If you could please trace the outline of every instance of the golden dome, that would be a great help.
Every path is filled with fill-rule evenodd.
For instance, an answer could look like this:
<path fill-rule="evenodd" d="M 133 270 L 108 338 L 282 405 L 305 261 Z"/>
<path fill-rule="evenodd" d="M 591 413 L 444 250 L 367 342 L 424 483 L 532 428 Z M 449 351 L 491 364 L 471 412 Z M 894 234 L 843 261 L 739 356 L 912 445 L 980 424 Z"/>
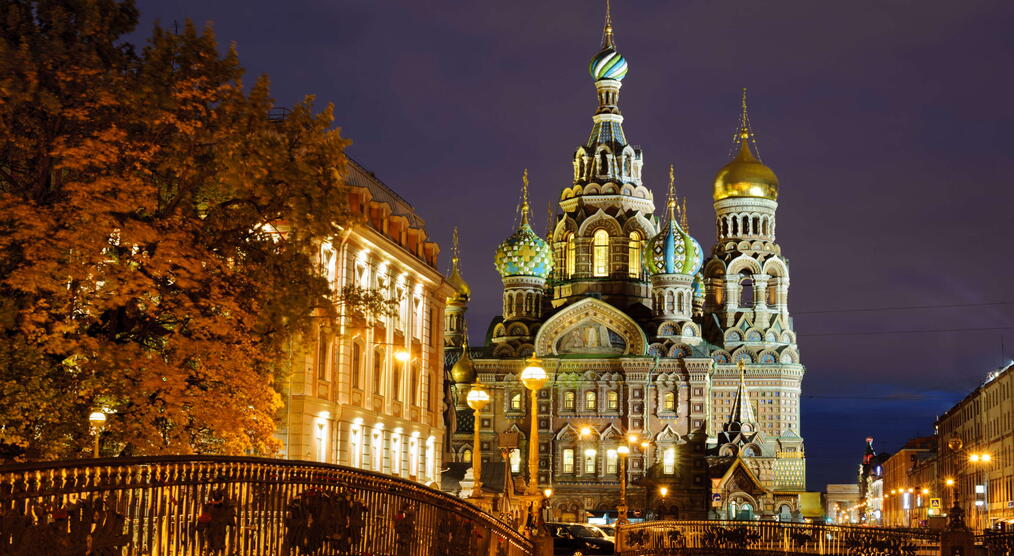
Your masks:
<path fill-rule="evenodd" d="M 715 179 L 713 195 L 715 201 L 732 197 L 751 197 L 768 199 L 773 201 L 777 200 L 779 184 L 776 176 L 772 170 L 754 157 L 748 145 L 748 138 L 742 138 L 739 151 L 736 157 L 719 171 Z"/>
<path fill-rule="evenodd" d="M 451 376 L 455 383 L 462 384 L 470 384 L 476 381 L 477 375 L 473 362 L 468 353 L 467 340 L 462 347 L 462 355 L 454 365 L 451 370 Z"/>
<path fill-rule="evenodd" d="M 452 257 L 452 267 L 450 275 L 446 280 L 454 289 L 456 293 L 454 297 L 448 299 L 448 302 L 458 301 L 462 303 L 467 303 L 470 298 L 471 292 L 470 287 L 460 274 L 458 256 Z"/>

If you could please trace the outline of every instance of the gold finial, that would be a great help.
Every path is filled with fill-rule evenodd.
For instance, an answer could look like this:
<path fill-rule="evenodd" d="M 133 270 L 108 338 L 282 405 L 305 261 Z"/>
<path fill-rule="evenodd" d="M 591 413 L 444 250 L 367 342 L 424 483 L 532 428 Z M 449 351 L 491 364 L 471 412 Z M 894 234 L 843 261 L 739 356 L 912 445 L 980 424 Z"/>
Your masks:
<path fill-rule="evenodd" d="M 741 359 L 737 361 L 737 367 L 740 373 L 741 383 L 744 382 L 745 378 L 745 363 L 743 359 Z"/>
<path fill-rule="evenodd" d="M 527 168 L 525 168 L 523 174 L 522 207 L 521 205 L 522 218 L 521 223 L 522 227 L 529 225 L 528 218 L 529 211 L 528 194 L 528 175 Z"/>
<path fill-rule="evenodd" d="M 459 247 L 459 234 L 458 227 L 454 226 L 452 234 L 452 264 L 456 266 L 458 263 L 460 254 Z"/>
<path fill-rule="evenodd" d="M 678 209 L 675 192 L 675 184 L 674 165 L 670 163 L 669 170 L 669 184 L 667 200 L 667 207 L 668 209 L 670 222 L 676 223 L 676 213 Z"/>
<path fill-rule="evenodd" d="M 685 196 L 682 200 L 682 206 L 680 212 L 680 224 L 685 233 L 689 234 L 690 232 L 688 222 L 687 210 L 686 205 L 687 201 Z"/>
<path fill-rule="evenodd" d="M 610 0 L 606 0 L 606 8 L 605 21 L 603 33 L 603 48 L 607 48 L 614 47 L 613 32 L 611 13 L 611 7 Z"/>
<path fill-rule="evenodd" d="M 553 227 L 554 215 L 553 204 L 551 200 L 547 202 L 547 220 L 546 233 L 547 241 L 552 242 L 552 238 L 554 231 Z"/>
<path fill-rule="evenodd" d="M 750 137 L 748 118 L 747 97 L 747 90 L 744 86 L 742 90 L 741 105 L 741 117 L 739 135 L 744 142 Z"/>

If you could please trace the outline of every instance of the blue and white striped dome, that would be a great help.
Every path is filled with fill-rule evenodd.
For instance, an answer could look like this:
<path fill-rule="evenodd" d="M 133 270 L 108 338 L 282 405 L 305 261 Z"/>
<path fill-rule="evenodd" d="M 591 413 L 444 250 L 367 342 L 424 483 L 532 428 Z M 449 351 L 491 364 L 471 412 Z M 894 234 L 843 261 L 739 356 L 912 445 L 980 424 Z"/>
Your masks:
<path fill-rule="evenodd" d="M 628 71 L 628 64 L 624 57 L 612 46 L 608 46 L 601 51 L 590 61 L 588 69 L 589 73 L 595 80 L 610 79 L 620 81 L 625 77 Z"/>

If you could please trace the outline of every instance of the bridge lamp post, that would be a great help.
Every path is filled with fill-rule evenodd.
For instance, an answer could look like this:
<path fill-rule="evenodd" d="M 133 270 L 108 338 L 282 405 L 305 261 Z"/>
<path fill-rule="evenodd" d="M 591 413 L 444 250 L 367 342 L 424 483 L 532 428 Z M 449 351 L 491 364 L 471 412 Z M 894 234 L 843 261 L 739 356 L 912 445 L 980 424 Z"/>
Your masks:
<path fill-rule="evenodd" d="M 533 355 L 526 361 L 527 365 L 521 374 L 519 379 L 531 393 L 531 408 L 530 415 L 531 419 L 529 441 L 529 481 L 527 491 L 528 495 L 539 495 L 538 483 L 539 459 L 537 394 L 540 389 L 544 387 L 548 380 L 548 373 L 541 365 L 541 361 Z"/>
<path fill-rule="evenodd" d="M 620 502 L 617 508 L 618 514 L 616 525 L 625 525 L 628 521 L 627 516 L 628 510 L 626 494 L 627 481 L 626 472 L 626 459 L 630 452 L 630 447 L 623 445 L 617 447 L 617 452 L 619 456 L 620 492 Z"/>
<path fill-rule="evenodd" d="M 472 465 L 473 469 L 474 481 L 472 496 L 473 498 L 481 496 L 481 473 L 480 412 L 489 402 L 489 393 L 482 384 L 477 381 L 472 386 L 466 397 L 467 404 L 474 412 Z"/>
<path fill-rule="evenodd" d="M 100 458 L 100 436 L 105 427 L 107 419 L 106 414 L 102 411 L 94 411 L 89 416 L 89 421 L 94 436 L 93 453 L 94 458 Z"/>
<path fill-rule="evenodd" d="M 661 486 L 658 490 L 661 499 L 662 513 L 664 520 L 666 498 L 669 493 L 669 488 L 666 486 Z"/>

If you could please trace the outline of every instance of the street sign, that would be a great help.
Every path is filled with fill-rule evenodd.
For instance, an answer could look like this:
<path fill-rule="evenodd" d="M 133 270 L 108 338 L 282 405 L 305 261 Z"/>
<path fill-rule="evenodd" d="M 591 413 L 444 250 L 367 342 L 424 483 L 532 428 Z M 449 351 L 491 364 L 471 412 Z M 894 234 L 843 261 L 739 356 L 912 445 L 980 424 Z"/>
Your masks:
<path fill-rule="evenodd" d="M 941 508 L 941 499 L 939 498 L 931 498 L 930 501 L 929 506 L 930 508 L 939 509 Z"/>
<path fill-rule="evenodd" d="M 719 493 L 713 493 L 712 496 L 712 501 L 715 502 L 721 502 L 723 496 Z"/>

